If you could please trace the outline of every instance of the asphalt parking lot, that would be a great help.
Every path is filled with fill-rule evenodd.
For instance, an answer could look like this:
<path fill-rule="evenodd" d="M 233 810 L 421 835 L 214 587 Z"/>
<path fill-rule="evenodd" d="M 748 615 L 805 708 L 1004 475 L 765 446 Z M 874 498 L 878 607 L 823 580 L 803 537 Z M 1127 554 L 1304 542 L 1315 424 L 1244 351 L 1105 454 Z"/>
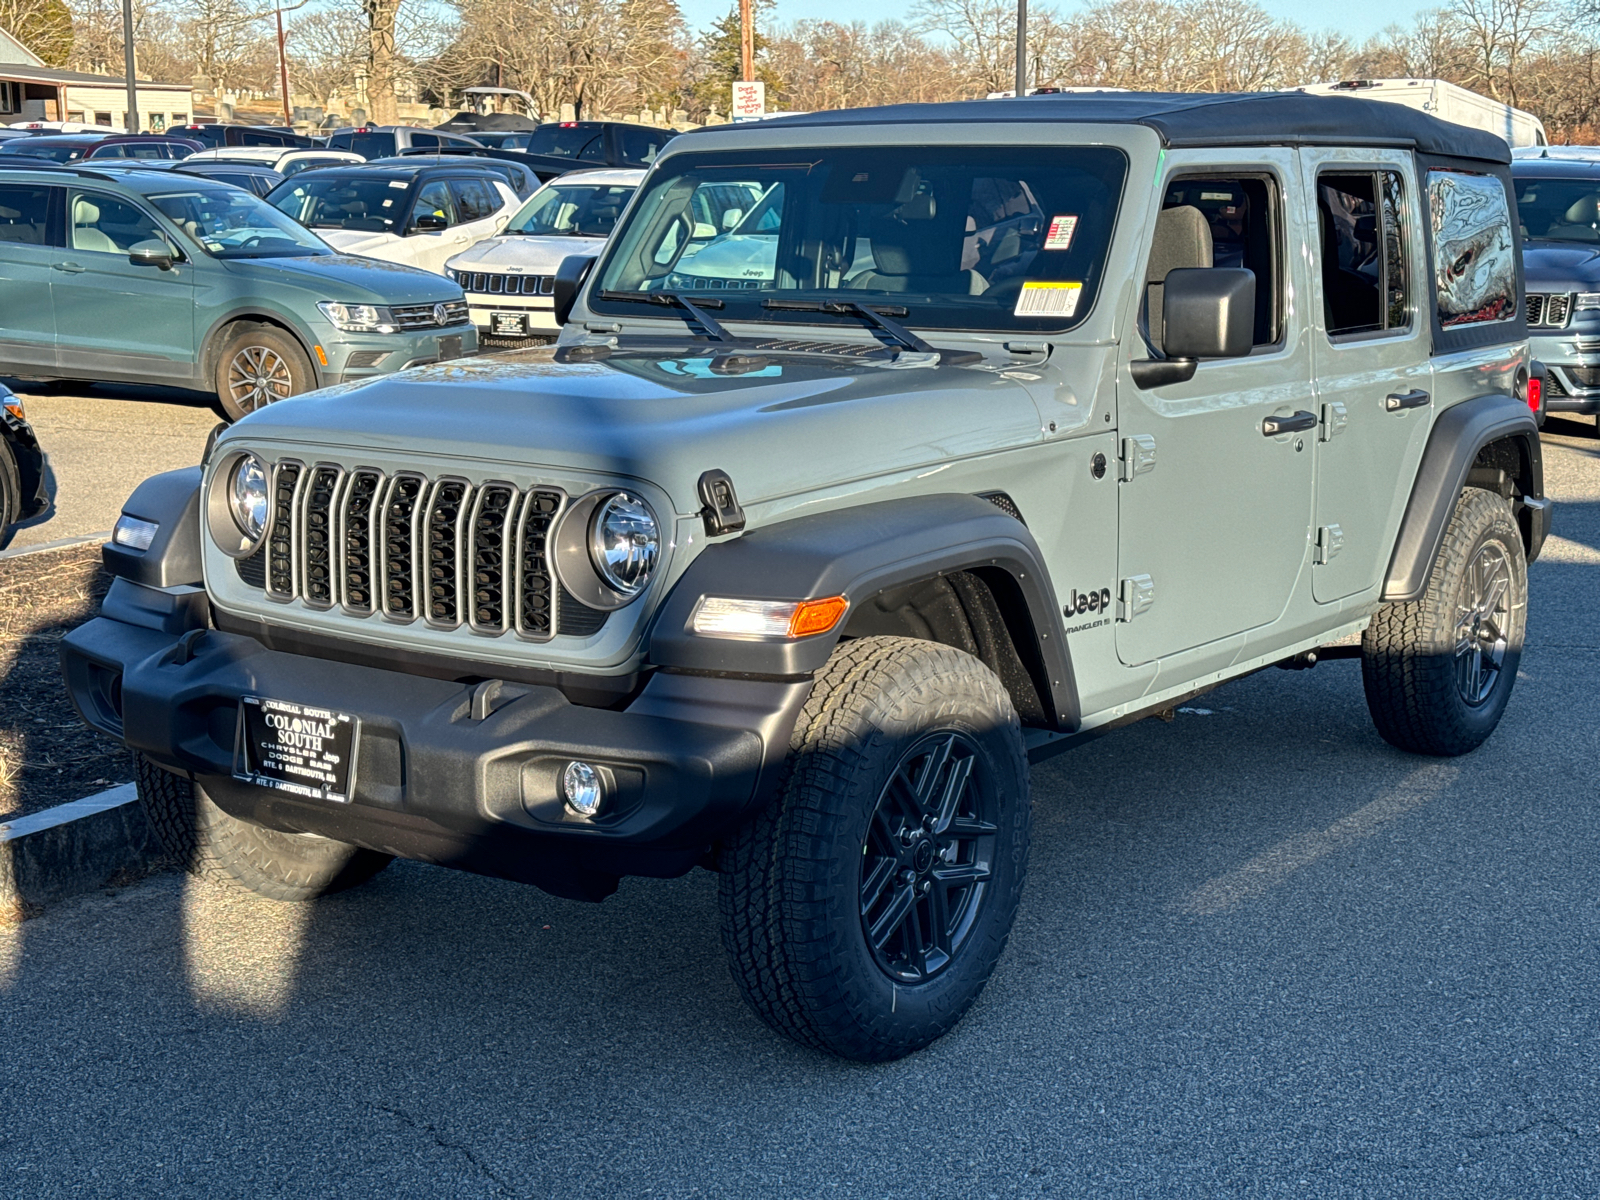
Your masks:
<path fill-rule="evenodd" d="M 1545 454 L 1557 536 L 1533 571 L 1528 642 L 1507 719 L 1485 748 L 1459 761 L 1413 759 L 1386 746 L 1369 725 L 1355 662 L 1256 674 L 1193 703 L 1170 724 L 1150 720 L 1034 769 L 1035 849 L 1019 922 L 993 983 L 961 1027 L 927 1052 L 874 1068 L 824 1059 L 779 1039 L 744 1010 L 722 961 L 711 876 L 631 881 L 599 907 L 556 900 L 528 888 L 401 862 L 360 890 L 299 908 L 216 890 L 172 874 L 65 903 L 1 932 L 0 1195 L 1033 1197 L 1038 1196 L 1593 1196 L 1600 1193 L 1600 823 L 1596 823 L 1600 652 L 1600 444 L 1587 429 L 1555 424 Z"/>

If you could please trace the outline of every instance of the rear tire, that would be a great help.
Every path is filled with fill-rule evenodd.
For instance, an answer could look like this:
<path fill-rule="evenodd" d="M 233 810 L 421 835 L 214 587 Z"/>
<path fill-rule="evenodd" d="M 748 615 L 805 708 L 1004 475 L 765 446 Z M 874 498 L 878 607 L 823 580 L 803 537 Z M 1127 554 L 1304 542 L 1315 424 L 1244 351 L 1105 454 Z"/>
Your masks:
<path fill-rule="evenodd" d="M 1417 754 L 1455 756 L 1471 752 L 1484 742 L 1498 725 L 1513 687 L 1523 641 L 1527 608 L 1527 567 L 1519 527 L 1507 501 L 1495 493 L 1470 487 L 1459 497 L 1421 600 L 1383 605 L 1362 637 L 1363 682 L 1370 712 L 1380 735 L 1393 746 Z"/>
<path fill-rule="evenodd" d="M 804 1045 L 861 1061 L 890 1061 L 923 1048 L 951 1029 L 981 993 L 1006 943 L 1017 909 L 1027 862 L 1031 817 L 1028 770 L 1018 718 L 1000 680 L 976 658 L 948 646 L 905 638 L 872 637 L 846 643 L 820 672 L 792 737 L 788 776 L 777 799 L 721 848 L 719 898 L 723 939 L 735 980 L 751 1009 L 773 1029 Z"/>
<path fill-rule="evenodd" d="M 229 421 L 235 421 L 266 405 L 314 389 L 315 379 L 310 360 L 292 336 L 277 327 L 251 322 L 239 322 L 225 331 L 215 367 L 214 386 L 219 404 Z"/>
<path fill-rule="evenodd" d="M 190 875 L 280 901 L 302 901 L 345 890 L 369 880 L 388 865 L 392 856 L 309 834 L 290 834 L 259 827 L 227 814 L 210 799 L 199 784 L 161 769 L 143 755 L 134 755 L 138 796 L 145 815 L 168 851 Z"/>

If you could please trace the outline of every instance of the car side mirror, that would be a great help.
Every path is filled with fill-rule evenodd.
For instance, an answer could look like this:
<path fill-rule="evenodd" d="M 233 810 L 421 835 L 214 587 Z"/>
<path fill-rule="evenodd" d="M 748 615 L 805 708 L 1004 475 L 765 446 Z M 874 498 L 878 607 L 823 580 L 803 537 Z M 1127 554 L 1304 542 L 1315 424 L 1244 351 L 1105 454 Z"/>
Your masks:
<path fill-rule="evenodd" d="M 129 251 L 128 257 L 131 264 L 141 266 L 155 267 L 164 271 L 172 269 L 174 258 L 171 248 L 162 243 L 151 241 L 134 244 Z"/>
<path fill-rule="evenodd" d="M 1192 379 L 1200 359 L 1247 357 L 1253 348 L 1255 317 L 1255 272 L 1239 268 L 1178 268 L 1167 273 L 1162 294 L 1162 343 L 1166 358 L 1132 362 L 1129 369 L 1135 383 L 1142 388 L 1159 387 Z"/>
<path fill-rule="evenodd" d="M 555 275 L 553 286 L 554 317 L 558 325 L 565 325 L 569 319 L 576 300 L 596 260 L 596 255 L 573 255 L 563 259 Z"/>
<path fill-rule="evenodd" d="M 442 232 L 450 226 L 447 219 L 436 214 L 422 214 L 415 219 L 414 227 L 417 232 Z"/>

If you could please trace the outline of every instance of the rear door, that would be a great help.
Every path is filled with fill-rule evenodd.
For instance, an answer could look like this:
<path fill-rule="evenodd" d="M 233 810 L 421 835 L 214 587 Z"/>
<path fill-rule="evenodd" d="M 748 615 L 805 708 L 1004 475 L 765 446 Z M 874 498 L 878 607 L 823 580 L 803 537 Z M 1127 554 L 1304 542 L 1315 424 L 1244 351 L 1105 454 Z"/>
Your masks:
<path fill-rule="evenodd" d="M 1421 231 L 1422 210 L 1407 152 L 1316 148 L 1300 150 L 1307 185 L 1307 223 L 1313 231 L 1310 316 L 1316 328 L 1312 340 L 1318 404 L 1316 512 L 1313 535 L 1313 595 L 1319 603 L 1330 603 L 1377 586 L 1383 576 L 1431 424 L 1433 391 L 1428 312 L 1416 301 L 1426 280 Z"/>
<path fill-rule="evenodd" d="M 133 247 L 155 244 L 174 249 L 152 214 L 129 198 L 86 188 L 68 188 L 65 250 L 58 251 L 52 293 L 57 313 L 58 360 L 60 368 L 87 378 L 175 383 L 190 380 L 195 359 L 193 265 L 187 261 L 176 262 L 168 269 L 133 264 L 128 257 Z"/>
<path fill-rule="evenodd" d="M 0 366 L 26 374 L 55 367 L 57 361 L 55 324 L 52 295 L 53 265 L 61 259 L 61 216 L 65 188 L 33 183 L 0 183 Z"/>

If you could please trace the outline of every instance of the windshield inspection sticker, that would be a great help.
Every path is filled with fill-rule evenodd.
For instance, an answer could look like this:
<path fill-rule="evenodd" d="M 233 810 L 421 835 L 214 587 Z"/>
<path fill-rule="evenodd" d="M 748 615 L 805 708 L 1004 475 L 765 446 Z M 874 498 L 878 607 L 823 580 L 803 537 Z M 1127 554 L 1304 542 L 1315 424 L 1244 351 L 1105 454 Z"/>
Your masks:
<path fill-rule="evenodd" d="M 410 186 L 407 181 L 392 180 L 387 184 L 390 188 L 403 190 Z"/>
<path fill-rule="evenodd" d="M 1057 215 L 1052 217 L 1043 245 L 1044 250 L 1066 250 L 1070 248 L 1079 218 L 1075 215 Z"/>
<path fill-rule="evenodd" d="M 1083 286 L 1081 282 L 1041 282 L 1029 281 L 1023 283 L 1013 314 L 1019 317 L 1072 317 L 1075 313 Z"/>

